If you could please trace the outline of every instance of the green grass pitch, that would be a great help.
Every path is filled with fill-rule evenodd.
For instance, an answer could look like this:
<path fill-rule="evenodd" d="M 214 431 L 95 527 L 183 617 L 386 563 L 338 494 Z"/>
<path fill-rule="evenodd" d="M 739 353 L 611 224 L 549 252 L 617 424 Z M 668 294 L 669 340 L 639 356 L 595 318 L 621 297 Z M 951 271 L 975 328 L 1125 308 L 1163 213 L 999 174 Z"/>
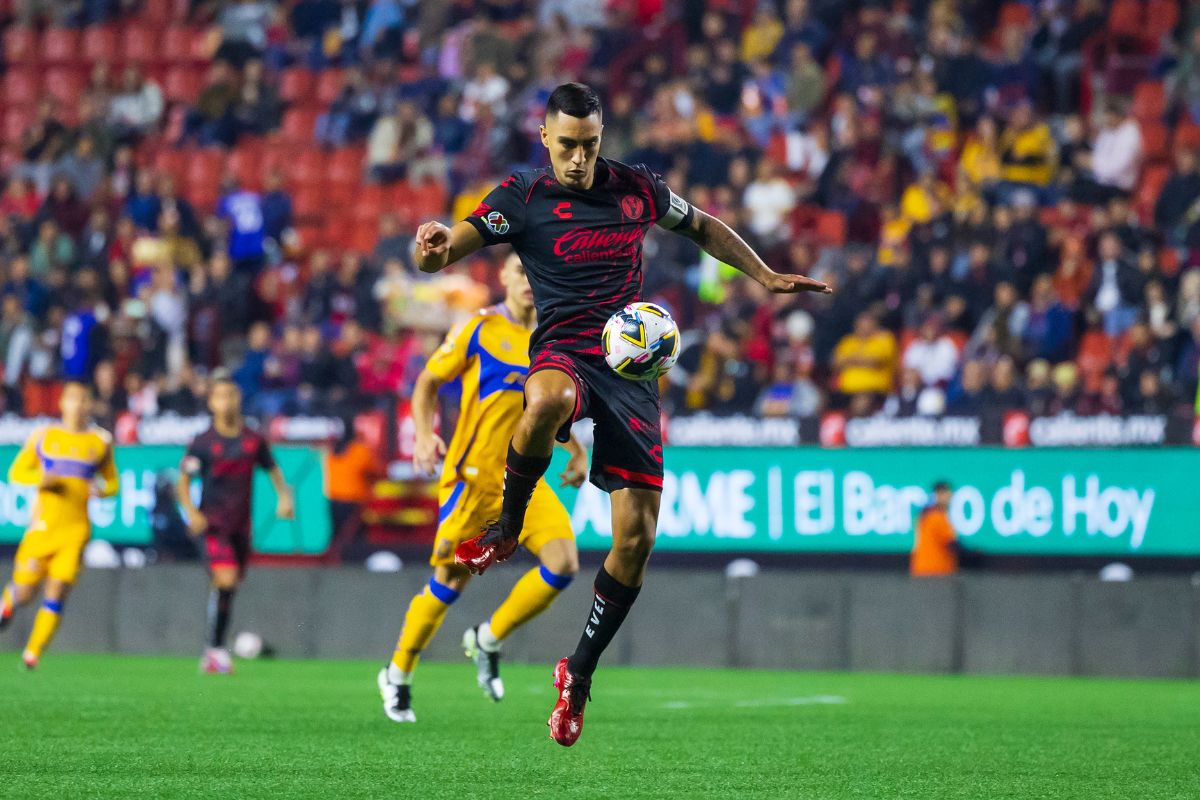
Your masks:
<path fill-rule="evenodd" d="M 19 673 L 15 653 L 0 654 L 0 797 L 514 798 L 967 798 L 974 800 L 1053 798 L 1200 798 L 1200 684 L 1180 682 L 874 675 L 675 669 L 605 668 L 598 674 L 582 740 L 569 751 L 549 741 L 545 723 L 553 699 L 549 665 L 506 667 L 507 699 L 493 706 L 475 689 L 471 664 L 422 664 L 415 691 L 416 725 L 396 725 L 383 718 L 374 685 L 377 664 L 365 662 L 242 661 L 236 676 L 200 676 L 191 659 L 68 655 L 50 652 L 37 673 Z"/>

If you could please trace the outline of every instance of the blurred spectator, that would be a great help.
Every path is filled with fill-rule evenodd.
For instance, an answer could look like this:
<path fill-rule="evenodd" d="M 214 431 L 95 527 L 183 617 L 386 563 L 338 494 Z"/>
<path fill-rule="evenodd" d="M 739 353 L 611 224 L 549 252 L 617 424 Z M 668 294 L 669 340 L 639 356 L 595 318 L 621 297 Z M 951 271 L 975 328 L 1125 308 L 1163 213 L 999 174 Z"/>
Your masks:
<path fill-rule="evenodd" d="M 379 235 L 370 260 L 378 267 L 382 267 L 389 261 L 399 261 L 410 275 L 415 275 L 417 271 L 413 260 L 414 238 L 401 230 L 398 217 L 393 213 L 383 213 L 379 219 Z"/>
<path fill-rule="evenodd" d="M 1052 363 L 1058 363 L 1069 357 L 1073 338 L 1073 320 L 1071 312 L 1059 302 L 1051 279 L 1047 276 L 1041 276 L 1034 282 L 1031 298 L 1028 323 L 1023 333 L 1024 349 L 1027 357 L 1044 359 Z"/>
<path fill-rule="evenodd" d="M 994 303 L 982 315 L 967 346 L 968 351 L 975 355 L 981 355 L 989 349 L 998 355 L 1006 355 L 1013 358 L 1020 358 L 1023 354 L 1022 336 L 1030 322 L 1030 306 L 1021 300 L 1012 282 L 1002 280 L 997 283 L 994 292 Z"/>
<path fill-rule="evenodd" d="M 245 65 L 237 98 L 232 107 L 231 114 L 234 138 L 243 135 L 261 136 L 277 128 L 280 124 L 282 113 L 282 103 L 275 89 L 265 80 L 263 61 L 257 58 L 248 61 Z"/>
<path fill-rule="evenodd" d="M 124 388 L 119 384 L 116 368 L 113 361 L 105 360 L 97 363 L 93 376 L 93 411 L 97 424 L 110 431 L 114 429 L 118 416 L 126 411 L 127 399 Z"/>
<path fill-rule="evenodd" d="M 293 203 L 290 195 L 285 187 L 283 171 L 273 168 L 266 177 L 261 205 L 263 220 L 263 233 L 265 237 L 279 244 L 283 242 L 283 234 L 293 226 Z"/>
<path fill-rule="evenodd" d="M 414 103 L 405 102 L 398 105 L 394 114 L 381 115 L 372 129 L 367 144 L 367 166 L 369 175 L 376 181 L 391 182 L 404 178 L 415 183 L 431 177 L 436 178 L 445 175 L 440 160 L 431 151 L 433 140 L 433 128 L 429 120 Z"/>
<path fill-rule="evenodd" d="M 1057 163 L 1056 146 L 1049 126 L 1037 120 L 1031 102 L 1022 99 L 1011 112 L 1008 125 L 1000 139 L 1001 170 L 1000 176 L 1008 192 L 1015 188 L 1026 188 L 1039 193 L 1039 198 L 1052 181 Z"/>
<path fill-rule="evenodd" d="M 95 153 L 93 139 L 83 135 L 76 142 L 73 149 L 62 157 L 55 165 L 56 173 L 69 181 L 75 193 L 84 200 L 90 199 L 104 179 L 106 165 Z"/>
<path fill-rule="evenodd" d="M 1143 281 L 1138 271 L 1123 258 L 1120 239 L 1111 231 L 1101 235 L 1098 247 L 1098 263 L 1085 296 L 1087 304 L 1095 307 L 1102 317 L 1105 333 L 1114 336 L 1121 334 L 1133 323 L 1143 292 Z"/>
<path fill-rule="evenodd" d="M 769 158 L 762 158 L 757 165 L 755 179 L 746 188 L 742 202 L 748 213 L 747 228 L 767 245 L 780 241 L 787 233 L 786 224 L 787 216 L 796 206 L 797 198 L 788 181 L 778 174 L 775 164 Z"/>
<path fill-rule="evenodd" d="M 970 416 L 981 414 L 985 409 L 988 398 L 988 370 L 982 361 L 970 360 L 964 363 L 957 384 L 952 384 L 947 393 L 946 414 Z"/>
<path fill-rule="evenodd" d="M 356 435 L 353 417 L 345 417 L 342 421 L 342 432 L 325 454 L 325 494 L 329 499 L 332 539 L 326 558 L 334 563 L 348 556 L 347 552 L 366 533 L 362 513 L 371 495 L 372 483 L 385 476 L 385 471 L 374 451 Z"/>
<path fill-rule="evenodd" d="M 1197 200 L 1200 200 L 1200 171 L 1195 150 L 1185 147 L 1178 147 L 1174 153 L 1174 170 L 1163 186 L 1155 203 L 1153 217 L 1155 225 L 1170 243 L 1179 246 L 1188 241 L 1188 230 L 1200 216 L 1200 209 L 1195 208 Z"/>
<path fill-rule="evenodd" d="M 30 247 L 29 270 L 32 275 L 45 279 L 55 270 L 70 270 L 76 259 L 76 249 L 71 237 L 61 231 L 53 219 L 46 219 L 38 227 L 37 237 Z"/>
<path fill-rule="evenodd" d="M 926 385 L 919 370 L 908 367 L 901 369 L 899 385 L 894 393 L 890 395 L 885 402 L 882 410 L 885 415 L 902 417 L 923 416 L 937 416 L 945 411 L 945 396 L 943 390 L 936 386 Z"/>
<path fill-rule="evenodd" d="M 380 111 L 380 95 L 369 83 L 364 72 L 359 67 L 350 67 L 344 74 L 342 88 L 326 112 L 318 117 L 315 135 L 317 142 L 334 148 L 362 140 L 371 131 Z"/>
<path fill-rule="evenodd" d="M 1113 197 L 1126 196 L 1134 189 L 1139 173 L 1142 155 L 1142 141 L 1137 122 L 1114 102 L 1106 106 L 1103 116 L 1103 126 L 1096 136 L 1091 153 L 1077 153 L 1076 164 L 1090 173 L 1083 176 L 1076 183 L 1075 193 L 1077 198 L 1086 203 L 1104 203 Z"/>
<path fill-rule="evenodd" d="M 1001 412 L 1012 409 L 1020 409 L 1024 407 L 1025 401 L 1025 396 L 1017 383 L 1017 375 L 1014 361 L 1011 357 L 1004 356 L 997 360 L 991 369 L 987 394 L 987 407 L 994 412 Z"/>
<path fill-rule="evenodd" d="M 20 387 L 32 349 L 35 332 L 34 319 L 24 307 L 17 295 L 5 292 L 0 303 L 0 353 L 3 357 L 4 373 L 5 407 L 9 409 L 20 409 Z"/>
<path fill-rule="evenodd" d="M 1175 405 L 1175 401 L 1167 387 L 1162 383 L 1159 373 L 1152 369 L 1144 369 L 1137 377 L 1136 391 L 1127 406 L 1127 411 L 1136 414 L 1158 415 L 1171 413 Z"/>
<path fill-rule="evenodd" d="M 221 44 L 217 54 L 218 58 L 227 59 L 238 66 L 258 57 L 265 50 L 267 43 L 267 28 L 271 21 L 273 10 L 273 3 L 262 0 L 231 0 L 220 9 L 217 20 L 221 30 Z"/>
<path fill-rule="evenodd" d="M 193 141 L 202 147 L 217 144 L 228 147 L 234 143 L 236 131 L 232 112 L 240 94 L 233 70 L 226 61 L 213 61 L 210 68 L 206 84 L 202 90 L 194 108 L 187 113 L 183 142 Z"/>
<path fill-rule="evenodd" d="M 137 65 L 127 65 L 122 74 L 121 87 L 110 103 L 108 116 L 114 128 L 115 135 L 120 139 L 138 138 L 151 132 L 158 123 L 164 111 L 164 100 L 159 86 L 151 80 L 143 76 Z"/>
<path fill-rule="evenodd" d="M 910 575 L 917 577 L 929 577 L 948 576 L 957 573 L 962 550 L 949 516 L 949 510 L 953 494 L 950 485 L 944 481 L 938 481 L 932 488 L 932 501 L 919 515 L 915 525 L 913 550 L 910 559 Z"/>
<path fill-rule="evenodd" d="M 897 358 L 896 343 L 890 331 L 880 329 L 877 318 L 871 312 L 863 312 L 856 317 L 853 331 L 841 339 L 834 352 L 833 363 L 836 374 L 836 385 L 839 391 L 846 395 L 866 394 L 885 395 L 891 391 Z"/>
<path fill-rule="evenodd" d="M 234 179 L 227 179 L 224 186 L 224 194 L 217 205 L 217 216 L 227 225 L 229 233 L 228 252 L 237 270 L 249 273 L 257 272 L 265 263 L 265 222 L 262 198 L 255 192 L 242 189 Z"/>
<path fill-rule="evenodd" d="M 36 219 L 40 221 L 48 219 L 54 221 L 62 232 L 70 236 L 78 236 L 86 224 L 89 214 L 88 207 L 79 198 L 70 180 L 62 175 L 53 179 L 50 192 L 38 213 Z"/>
<path fill-rule="evenodd" d="M 957 370 L 959 351 L 953 340 L 942 332 L 940 318 L 932 314 L 924 320 L 919 328 L 918 335 L 905 349 L 901 362 L 903 368 L 916 370 L 920 375 L 924 385 L 931 386 L 943 385 L 949 382 Z"/>

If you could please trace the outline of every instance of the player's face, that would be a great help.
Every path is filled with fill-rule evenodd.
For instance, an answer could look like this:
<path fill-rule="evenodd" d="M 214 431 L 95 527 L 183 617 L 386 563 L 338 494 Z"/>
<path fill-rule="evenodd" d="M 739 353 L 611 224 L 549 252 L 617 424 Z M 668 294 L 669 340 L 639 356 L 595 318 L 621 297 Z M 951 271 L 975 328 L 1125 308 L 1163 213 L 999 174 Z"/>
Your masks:
<path fill-rule="evenodd" d="M 948 507 L 952 498 L 952 492 L 948 489 L 940 489 L 935 492 L 935 503 L 942 508 Z"/>
<path fill-rule="evenodd" d="M 501 285 L 506 289 L 506 302 L 520 311 L 526 311 L 534 306 L 534 298 L 524 266 L 518 258 L 512 257 L 505 262 L 500 274 Z"/>
<path fill-rule="evenodd" d="M 86 388 L 77 384 L 69 384 L 63 391 L 60 400 L 60 409 L 63 421 L 69 425 L 82 425 L 91 415 L 91 392 Z"/>
<path fill-rule="evenodd" d="M 599 114 L 595 113 L 583 118 L 574 117 L 560 112 L 548 117 L 541 129 L 542 142 L 548 149 L 555 176 L 560 183 L 570 188 L 586 189 L 591 186 L 603 128 Z"/>
<path fill-rule="evenodd" d="M 236 417 L 240 412 L 240 392 L 236 385 L 230 382 L 223 381 L 214 384 L 210 391 L 209 400 L 209 409 L 213 416 L 226 420 Z"/>

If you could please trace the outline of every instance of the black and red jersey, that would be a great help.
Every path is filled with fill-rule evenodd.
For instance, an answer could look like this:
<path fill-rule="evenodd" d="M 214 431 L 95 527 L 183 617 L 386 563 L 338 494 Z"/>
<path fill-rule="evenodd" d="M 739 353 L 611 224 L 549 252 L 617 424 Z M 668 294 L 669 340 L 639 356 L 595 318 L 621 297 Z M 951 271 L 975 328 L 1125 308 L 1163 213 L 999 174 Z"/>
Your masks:
<path fill-rule="evenodd" d="M 202 490 L 200 509 L 207 519 L 210 531 L 249 531 L 254 467 L 270 470 L 275 464 L 268 442 L 260 433 L 245 427 L 237 436 L 227 437 L 219 434 L 211 427 L 193 439 L 180 466 L 184 473 L 201 478 Z"/>
<path fill-rule="evenodd" d="M 628 165 L 600 157 L 596 164 L 593 185 L 587 190 L 570 189 L 557 181 L 551 167 L 517 171 L 490 192 L 467 221 L 479 231 L 486 244 L 510 243 L 523 261 L 534 295 L 539 323 L 530 340 L 530 353 L 544 347 L 584 354 L 601 354 L 600 334 L 608 318 L 627 304 L 639 300 L 642 286 L 642 243 L 649 228 L 656 223 L 670 230 L 691 221 L 692 207 L 672 192 L 660 177 L 644 165 Z"/>

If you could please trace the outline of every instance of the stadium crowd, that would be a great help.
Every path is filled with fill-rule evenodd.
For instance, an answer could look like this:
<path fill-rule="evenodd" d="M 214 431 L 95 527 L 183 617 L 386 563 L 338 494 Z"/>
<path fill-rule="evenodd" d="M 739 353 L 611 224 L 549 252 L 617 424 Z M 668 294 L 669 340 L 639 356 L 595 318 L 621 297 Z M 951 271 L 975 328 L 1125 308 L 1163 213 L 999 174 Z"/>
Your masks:
<path fill-rule="evenodd" d="M 485 303 L 500 254 L 483 253 L 457 275 L 429 278 L 414 271 L 410 253 L 413 223 L 430 214 L 461 219 L 512 167 L 545 163 L 536 131 L 548 92 L 563 79 L 591 82 L 606 99 L 604 156 L 651 165 L 681 195 L 743 232 L 772 265 L 832 282 L 833 297 L 770 297 L 678 237 L 655 231 L 646 242 L 646 297 L 669 306 L 685 330 L 685 350 L 667 388 L 668 410 L 811 416 L 836 407 L 857 415 L 977 414 L 1013 407 L 1041 413 L 1194 413 L 1200 353 L 1200 5 L 1164 0 L 955 1 L 485 0 L 421 3 L 410 0 L 143 0 L 16 1 L 5 32 L 5 190 L 0 200 L 0 344 L 7 410 L 46 411 L 55 384 L 66 377 L 93 381 L 106 414 L 198 411 L 211 368 L 232 367 L 256 414 L 303 413 L 371 406 L 405 394 L 453 316 Z"/>

